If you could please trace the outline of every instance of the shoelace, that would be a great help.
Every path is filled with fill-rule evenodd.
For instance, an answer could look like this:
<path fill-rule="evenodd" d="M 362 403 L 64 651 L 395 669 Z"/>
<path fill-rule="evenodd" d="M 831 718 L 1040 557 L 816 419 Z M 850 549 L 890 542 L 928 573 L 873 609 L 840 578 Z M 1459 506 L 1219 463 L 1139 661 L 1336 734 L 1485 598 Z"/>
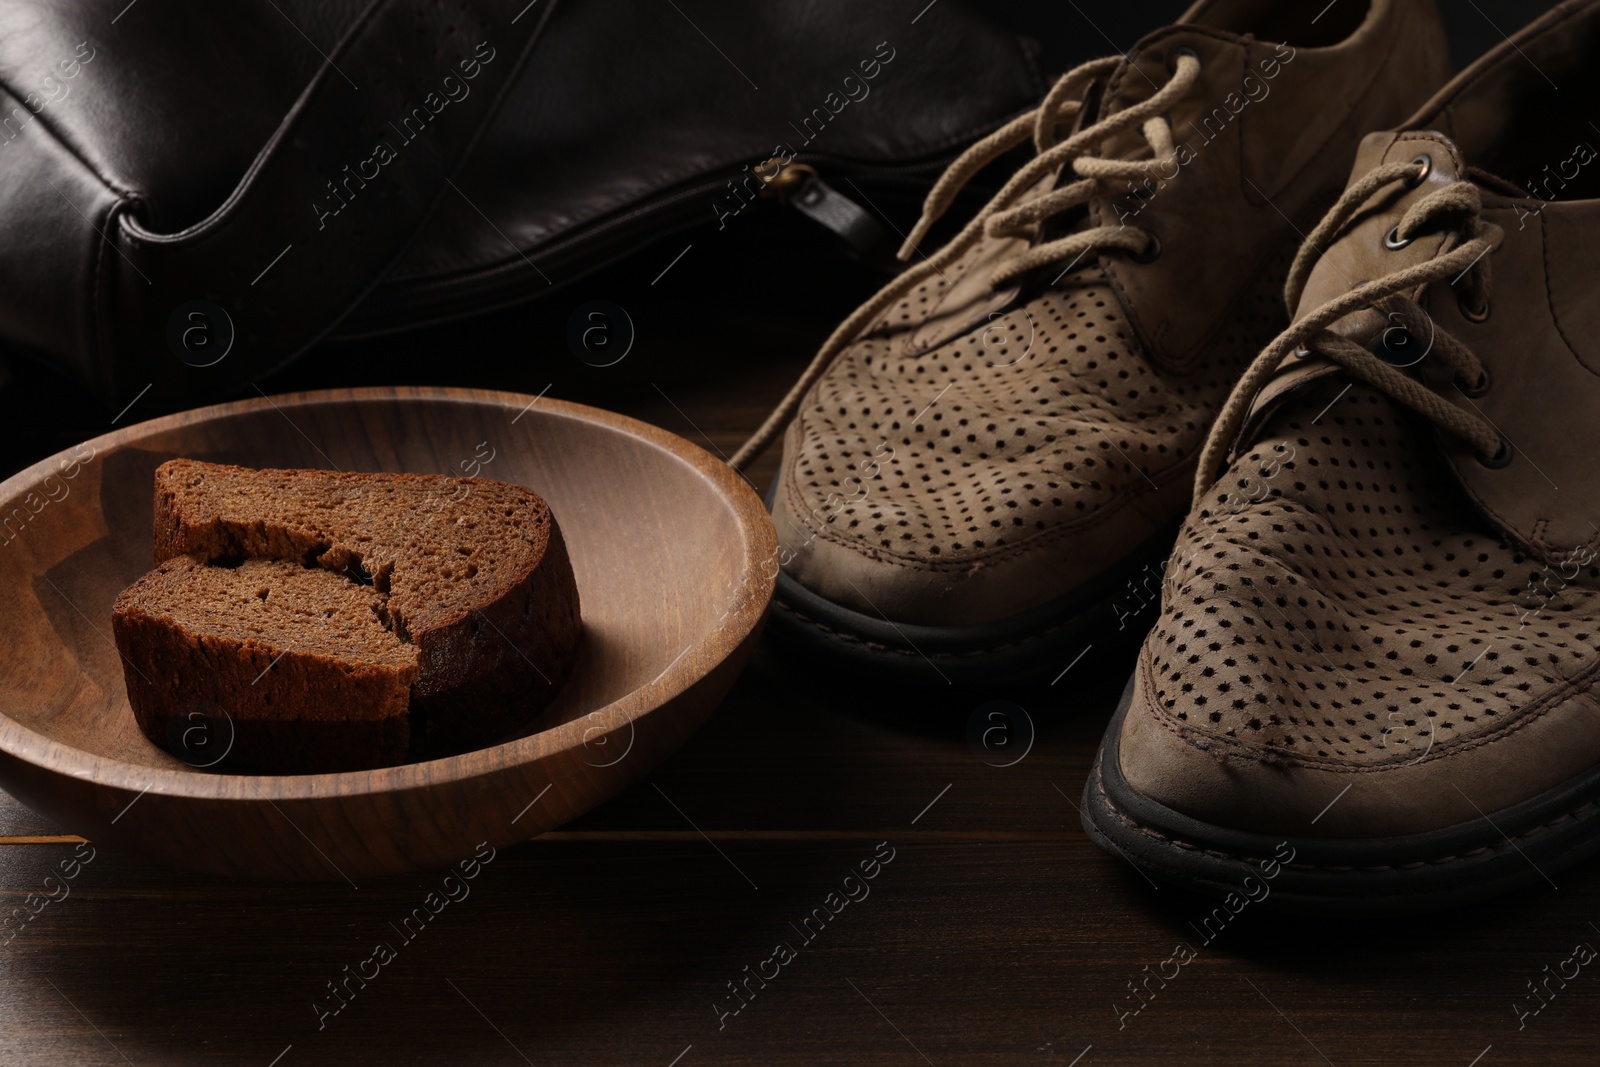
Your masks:
<path fill-rule="evenodd" d="M 971 178 L 991 162 L 1032 138 L 1038 154 L 1015 173 L 958 235 L 936 253 L 900 274 L 836 328 L 785 397 L 729 463 L 739 470 L 760 455 L 791 421 L 809 390 L 860 331 L 929 276 L 957 260 L 983 236 L 1028 236 L 1030 228 L 1056 215 L 1118 191 L 1111 183 L 1143 180 L 1154 163 L 1171 166 L 1176 153 L 1170 121 L 1162 114 L 1193 87 L 1201 70 L 1198 58 L 1187 51 L 1178 53 L 1172 78 L 1148 99 L 1083 128 L 1057 143 L 1056 130 L 1078 121 L 1091 87 L 1124 61 L 1118 56 L 1085 63 L 1058 80 L 1037 109 L 1022 115 L 970 147 L 949 166 L 927 195 L 921 217 L 898 252 L 902 263 L 917 253 L 917 246 Z M 1100 250 L 1150 251 L 1154 237 L 1136 226 L 1096 226 L 1033 246 L 1002 262 L 989 279 L 996 288 L 1046 264 Z M 1108 159 L 1093 155 L 1111 136 L 1137 126 L 1154 154 L 1152 160 Z M 1069 168 L 1077 179 L 1023 204 L 1014 201 L 1058 168 Z"/>
<path fill-rule="evenodd" d="M 1468 347 L 1443 329 L 1413 300 L 1401 294 L 1443 280 L 1464 282 L 1464 306 L 1486 309 L 1489 290 L 1489 251 L 1499 243 L 1500 230 L 1480 220 L 1481 196 L 1475 183 L 1460 179 L 1421 198 L 1404 215 L 1389 236 L 1398 244 L 1410 241 L 1443 220 L 1455 220 L 1469 236 L 1449 252 L 1360 285 L 1303 317 L 1267 346 L 1248 367 L 1219 414 L 1202 451 L 1194 485 L 1197 502 L 1217 481 L 1258 393 L 1277 374 L 1280 363 L 1300 350 L 1332 360 L 1350 373 L 1469 443 L 1487 459 L 1499 456 L 1506 445 L 1493 423 L 1456 405 L 1363 346 L 1328 329 L 1332 324 L 1354 312 L 1373 307 L 1398 324 L 1413 340 L 1432 339 L 1425 359 L 1437 359 L 1469 388 L 1486 381 L 1484 367 Z M 1357 211 L 1378 191 L 1398 183 L 1415 184 L 1419 179 L 1417 162 L 1380 165 L 1350 187 L 1304 243 L 1291 267 L 1284 297 L 1293 316 L 1315 262 Z"/>

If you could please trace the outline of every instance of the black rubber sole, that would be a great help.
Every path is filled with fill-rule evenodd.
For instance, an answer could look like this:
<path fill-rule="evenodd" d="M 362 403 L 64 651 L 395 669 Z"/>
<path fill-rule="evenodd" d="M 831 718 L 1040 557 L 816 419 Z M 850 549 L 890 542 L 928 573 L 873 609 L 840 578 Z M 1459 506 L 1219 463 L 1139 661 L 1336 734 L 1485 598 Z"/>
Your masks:
<path fill-rule="evenodd" d="M 1142 545 L 1115 568 L 1066 597 L 1009 618 L 970 626 L 926 626 L 897 622 L 845 608 L 810 591 L 781 571 L 767 630 L 777 641 L 801 655 L 825 658 L 840 668 L 899 684 L 989 689 L 1051 682 L 1063 676 L 1088 650 L 1118 647 L 1138 641 L 1156 620 L 1163 563 L 1175 535 L 1169 530 Z"/>
<path fill-rule="evenodd" d="M 1482 819 L 1419 834 L 1373 839 L 1328 839 L 1242 832 L 1192 819 L 1133 790 L 1121 773 L 1118 747 L 1121 725 L 1131 703 L 1134 683 L 1130 681 L 1086 782 L 1081 810 L 1084 828 L 1101 848 L 1130 862 L 1153 879 L 1214 899 L 1252 900 L 1248 907 L 1312 915 L 1412 914 L 1469 905 L 1527 888 L 1549 885 L 1554 874 L 1600 852 L 1600 767 L 1592 768 L 1530 800 L 1492 812 Z M 1243 907 L 1218 909 L 1232 915 Z"/>

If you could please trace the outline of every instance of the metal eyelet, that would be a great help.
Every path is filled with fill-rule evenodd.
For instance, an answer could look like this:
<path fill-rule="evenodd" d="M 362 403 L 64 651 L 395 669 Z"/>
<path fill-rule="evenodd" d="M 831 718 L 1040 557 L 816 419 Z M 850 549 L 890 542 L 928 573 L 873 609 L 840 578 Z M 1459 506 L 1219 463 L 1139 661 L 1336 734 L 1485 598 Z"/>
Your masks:
<path fill-rule="evenodd" d="M 1491 306 L 1487 298 L 1481 309 L 1474 309 L 1467 306 L 1464 298 L 1458 296 L 1458 308 L 1463 318 L 1474 324 L 1481 324 L 1487 321 L 1490 316 Z"/>
<path fill-rule="evenodd" d="M 1296 359 L 1305 360 L 1311 359 L 1316 354 L 1304 347 L 1300 347 L 1295 350 L 1293 355 Z"/>
<path fill-rule="evenodd" d="M 1474 399 L 1482 397 L 1491 389 L 1491 379 L 1489 369 L 1485 366 L 1477 383 L 1466 383 L 1457 378 L 1454 385 L 1464 396 Z"/>
<path fill-rule="evenodd" d="M 1393 326 L 1384 330 L 1372 350 L 1373 354 L 1392 367 L 1403 370 L 1418 365 L 1428 354 L 1428 350 L 1423 348 L 1419 355 L 1415 353 L 1418 347 L 1411 333 L 1403 327 Z"/>
<path fill-rule="evenodd" d="M 1489 469 L 1502 469 L 1510 464 L 1514 455 L 1514 450 L 1508 439 L 1502 434 L 1500 438 L 1500 447 L 1494 455 L 1486 458 L 1481 456 L 1477 457 L 1479 463 Z"/>
<path fill-rule="evenodd" d="M 1407 189 L 1415 189 L 1425 182 L 1433 170 L 1433 161 L 1430 155 L 1426 153 L 1421 153 L 1410 162 L 1420 167 L 1419 173 L 1412 177 L 1406 178 L 1404 184 Z"/>
<path fill-rule="evenodd" d="M 1153 262 L 1160 257 L 1162 250 L 1161 242 L 1158 236 L 1152 233 L 1149 235 L 1149 242 L 1144 250 L 1129 256 L 1134 263 L 1145 264 Z"/>
<path fill-rule="evenodd" d="M 1383 240 L 1384 247 L 1390 251 L 1400 250 L 1412 243 L 1412 239 L 1400 239 L 1399 234 L 1399 226 L 1397 223 L 1385 236 Z"/>
<path fill-rule="evenodd" d="M 1178 67 L 1178 58 L 1187 55 L 1199 62 L 1201 57 L 1192 47 L 1180 46 L 1169 53 L 1167 59 L 1167 67 L 1170 73 L 1176 74 Z"/>

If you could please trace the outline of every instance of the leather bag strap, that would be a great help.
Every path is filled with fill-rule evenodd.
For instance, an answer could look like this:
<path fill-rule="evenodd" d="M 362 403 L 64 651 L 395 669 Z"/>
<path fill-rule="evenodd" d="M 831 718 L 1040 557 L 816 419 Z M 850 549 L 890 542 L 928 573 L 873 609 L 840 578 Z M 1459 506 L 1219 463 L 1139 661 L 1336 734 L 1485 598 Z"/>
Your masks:
<path fill-rule="evenodd" d="M 449 0 L 445 3 L 374 0 L 346 32 L 227 200 L 202 222 L 174 234 L 153 233 L 141 225 L 137 201 L 121 201 L 104 233 L 114 249 L 103 253 L 96 281 L 100 331 L 94 343 L 115 403 L 150 389 L 166 400 L 239 389 L 295 357 L 333 327 L 382 278 L 444 196 L 465 196 L 451 180 L 505 97 L 554 9 L 556 0 Z"/>

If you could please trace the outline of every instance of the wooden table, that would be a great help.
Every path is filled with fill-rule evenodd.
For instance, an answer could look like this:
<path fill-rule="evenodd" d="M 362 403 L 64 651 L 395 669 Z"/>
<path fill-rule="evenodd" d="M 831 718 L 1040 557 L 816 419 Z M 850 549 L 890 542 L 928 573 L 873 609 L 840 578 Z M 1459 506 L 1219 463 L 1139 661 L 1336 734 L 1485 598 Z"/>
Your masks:
<path fill-rule="evenodd" d="M 438 915 L 400 930 L 444 875 L 304 886 L 241 884 L 182 874 L 102 850 L 0 953 L 0 1064 L 651 1064 L 941 1064 L 1095 1063 L 1469 1065 L 1595 1063 L 1597 976 L 1581 972 L 1535 1016 L 1529 991 L 1583 942 L 1600 946 L 1600 863 L 1556 876 L 1556 884 L 1467 914 L 1328 924 L 1246 912 L 1208 945 L 1196 927 L 1210 906 L 1148 882 L 1086 841 L 1075 807 L 1093 751 L 1133 657 L 1126 647 L 1096 647 L 1051 687 L 1020 693 L 887 690 L 764 647 L 723 707 L 685 748 L 642 784 L 555 834 L 497 854 Z M 781 393 L 826 331 L 873 283 L 858 270 L 816 260 L 801 231 L 774 224 L 687 235 L 641 251 L 632 267 L 583 280 L 539 305 L 394 341 L 328 345 L 264 386 L 269 392 L 368 381 L 491 385 L 617 407 L 728 453 Z M 108 413 L 20 366 L 0 396 L 8 469 L 106 429 Z M 0 880 L 9 908 L 56 889 L 45 878 L 87 847 L 7 799 L 0 802 Z M 565 349 L 565 316 L 591 297 L 622 303 L 639 330 L 634 351 L 613 368 L 585 367 Z M 974 715 L 995 698 L 1025 710 L 1005 748 L 972 743 Z M 1133 990 L 1183 943 L 1197 955 L 1142 1007 Z M 352 978 L 382 941 L 395 955 L 369 982 Z M 882 856 L 871 881 L 844 879 Z M 763 487 L 774 469 L 771 456 L 752 476 Z M 687 245 L 693 246 L 656 285 L 652 280 Z"/>

